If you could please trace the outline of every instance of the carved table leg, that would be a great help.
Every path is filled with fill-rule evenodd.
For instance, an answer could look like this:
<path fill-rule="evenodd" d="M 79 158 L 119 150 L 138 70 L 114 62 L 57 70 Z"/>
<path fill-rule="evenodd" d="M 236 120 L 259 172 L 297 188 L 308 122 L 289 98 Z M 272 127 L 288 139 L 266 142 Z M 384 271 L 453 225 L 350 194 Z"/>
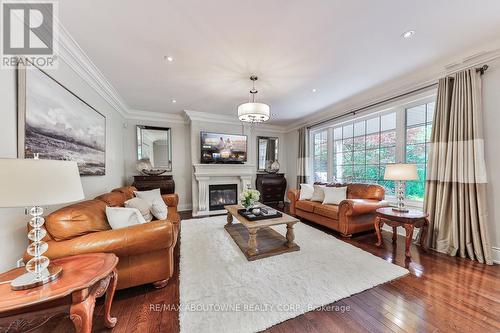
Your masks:
<path fill-rule="evenodd" d="M 117 283 L 117 278 L 118 278 L 116 269 L 114 269 L 111 274 L 111 278 L 107 289 L 105 297 L 104 314 L 104 318 L 105 326 L 108 328 L 112 328 L 116 325 L 117 321 L 116 317 L 111 317 L 110 312 L 115 291 Z"/>
<path fill-rule="evenodd" d="M 233 218 L 232 214 L 228 212 L 227 215 L 227 221 L 226 226 L 228 226 L 232 225 L 233 219 Z"/>
<path fill-rule="evenodd" d="M 90 333 L 92 328 L 92 320 L 95 303 L 95 299 L 93 295 L 90 295 L 83 300 L 77 303 L 72 303 L 70 310 L 70 317 L 75 327 L 76 333 Z"/>
<path fill-rule="evenodd" d="M 249 229 L 248 232 L 249 232 L 249 236 L 248 245 L 247 254 L 251 256 L 255 255 L 258 253 L 257 244 L 257 240 L 256 238 L 258 229 Z"/>
<path fill-rule="evenodd" d="M 294 232 L 294 226 L 295 222 L 291 223 L 288 223 L 287 225 L 287 229 L 286 238 L 287 240 L 285 244 L 288 248 L 291 248 L 297 245 L 296 244 L 294 241 L 295 237 Z"/>
<path fill-rule="evenodd" d="M 405 224 L 404 227 L 406 231 L 406 241 L 405 254 L 407 258 L 411 257 L 410 252 L 410 247 L 412 242 L 414 226 L 410 224 Z"/>
<path fill-rule="evenodd" d="M 426 218 L 421 228 L 422 228 L 421 238 L 420 239 L 420 243 L 421 247 L 425 250 L 427 250 L 427 239 L 429 223 L 428 219 Z"/>
<path fill-rule="evenodd" d="M 382 241 L 381 228 L 383 225 L 383 223 L 380 217 L 378 215 L 375 219 L 374 224 L 378 240 L 376 244 L 376 246 L 380 246 L 382 245 Z"/>
<path fill-rule="evenodd" d="M 392 227 L 393 233 L 392 237 L 392 241 L 393 243 L 397 243 L 397 227 Z"/>

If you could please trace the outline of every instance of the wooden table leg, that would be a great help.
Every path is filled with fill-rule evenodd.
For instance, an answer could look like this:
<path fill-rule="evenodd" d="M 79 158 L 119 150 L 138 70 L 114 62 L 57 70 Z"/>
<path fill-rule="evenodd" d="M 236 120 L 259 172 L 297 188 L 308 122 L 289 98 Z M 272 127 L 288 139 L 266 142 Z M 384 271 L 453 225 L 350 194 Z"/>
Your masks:
<path fill-rule="evenodd" d="M 294 226 L 296 222 L 291 222 L 293 223 L 287 223 L 287 230 L 286 237 L 287 241 L 286 241 L 285 245 L 289 248 L 296 246 L 296 244 L 294 241 L 295 237 L 294 232 Z"/>
<path fill-rule="evenodd" d="M 376 216 L 374 222 L 374 224 L 378 240 L 376 244 L 376 246 L 380 246 L 382 245 L 382 241 L 381 228 L 383 225 L 383 223 L 380 217 L 378 216 Z"/>
<path fill-rule="evenodd" d="M 393 233 L 392 237 L 392 241 L 393 243 L 397 243 L 397 227 L 392 227 Z"/>
<path fill-rule="evenodd" d="M 111 278 L 108 287 L 106 291 L 105 299 L 104 312 L 104 316 L 105 326 L 108 328 L 114 328 L 117 322 L 117 318 L 113 317 L 111 317 L 110 312 L 114 295 L 116 288 L 117 282 L 117 278 L 118 278 L 116 269 L 114 269 L 111 274 Z"/>
<path fill-rule="evenodd" d="M 257 254 L 258 253 L 257 244 L 257 240 L 256 238 L 258 229 L 250 229 L 248 230 L 249 234 L 248 247 L 247 251 L 248 255 L 252 256 Z"/>
<path fill-rule="evenodd" d="M 232 225 L 233 219 L 233 217 L 231 213 L 229 211 L 227 214 L 227 221 L 226 226 L 228 226 Z"/>
<path fill-rule="evenodd" d="M 88 295 L 88 290 L 84 289 L 76 292 L 72 295 L 73 299 L 73 303 L 70 308 L 70 317 L 75 327 L 76 333 L 90 333 L 92 329 L 92 320 L 95 303 L 95 299 L 93 295 Z"/>
<path fill-rule="evenodd" d="M 411 242 L 412 244 L 414 226 L 411 224 L 405 224 L 404 227 L 406 231 L 406 239 L 405 254 L 407 258 L 411 257 L 410 250 Z"/>

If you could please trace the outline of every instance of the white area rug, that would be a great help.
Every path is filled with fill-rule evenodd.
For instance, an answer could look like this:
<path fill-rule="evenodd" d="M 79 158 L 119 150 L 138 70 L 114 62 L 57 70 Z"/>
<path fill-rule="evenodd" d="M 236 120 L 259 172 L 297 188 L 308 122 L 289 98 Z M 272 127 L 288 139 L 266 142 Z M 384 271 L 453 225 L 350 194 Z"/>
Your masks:
<path fill-rule="evenodd" d="M 409 272 L 405 269 L 387 262 L 382 259 L 302 223 L 297 223 L 295 229 L 296 243 L 301 247 L 300 251 L 280 255 L 249 262 L 224 228 L 226 216 L 220 216 L 182 221 L 181 235 L 180 282 L 180 328 L 183 333 L 208 332 L 257 332 L 301 314 L 402 276 Z M 273 229 L 285 235 L 286 226 L 278 226 Z"/>

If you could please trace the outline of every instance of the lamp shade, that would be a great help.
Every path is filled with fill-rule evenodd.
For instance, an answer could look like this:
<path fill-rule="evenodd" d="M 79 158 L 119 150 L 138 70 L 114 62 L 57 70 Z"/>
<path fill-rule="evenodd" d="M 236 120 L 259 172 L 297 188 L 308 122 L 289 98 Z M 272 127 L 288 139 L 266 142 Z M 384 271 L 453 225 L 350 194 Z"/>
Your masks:
<path fill-rule="evenodd" d="M 249 102 L 250 103 L 245 103 L 238 106 L 238 117 L 240 121 L 249 122 L 262 122 L 266 121 L 270 119 L 270 109 L 269 105 L 263 103 Z"/>
<path fill-rule="evenodd" d="M 386 167 L 384 177 L 385 180 L 390 180 L 401 181 L 418 180 L 417 168 L 415 164 L 387 164 Z"/>
<path fill-rule="evenodd" d="M 27 159 L 0 159 L 0 207 L 19 207 L 52 205 L 72 202 L 84 199 L 84 195 L 81 182 L 77 163 L 73 161 L 47 160 Z"/>

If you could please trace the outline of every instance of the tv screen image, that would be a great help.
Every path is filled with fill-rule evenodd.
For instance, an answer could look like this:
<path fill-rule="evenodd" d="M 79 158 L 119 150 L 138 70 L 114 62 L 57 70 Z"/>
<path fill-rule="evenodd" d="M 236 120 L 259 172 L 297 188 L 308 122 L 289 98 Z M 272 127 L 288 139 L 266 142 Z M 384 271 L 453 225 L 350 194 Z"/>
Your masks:
<path fill-rule="evenodd" d="M 236 135 L 216 133 L 201 132 L 201 163 L 244 163 L 247 159 L 247 136 L 243 135 Z"/>

